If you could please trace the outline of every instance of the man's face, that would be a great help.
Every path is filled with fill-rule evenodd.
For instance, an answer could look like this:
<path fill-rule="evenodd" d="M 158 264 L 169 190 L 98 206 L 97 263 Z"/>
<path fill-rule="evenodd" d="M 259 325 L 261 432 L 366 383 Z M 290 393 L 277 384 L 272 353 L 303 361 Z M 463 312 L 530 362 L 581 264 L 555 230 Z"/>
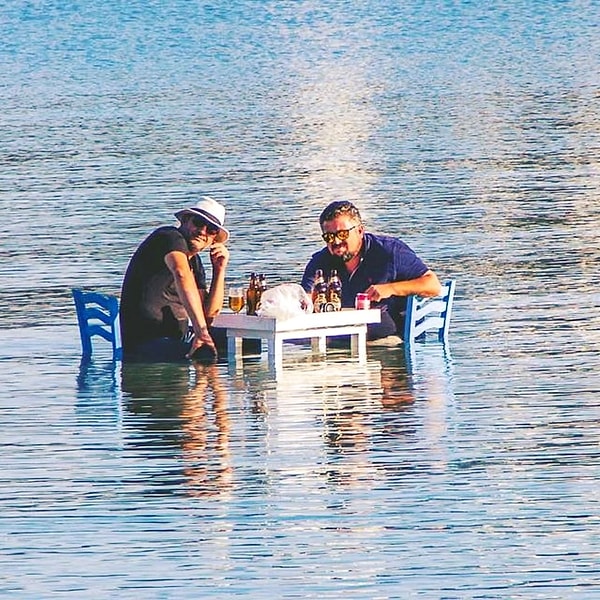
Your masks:
<path fill-rule="evenodd" d="M 200 216 L 187 215 L 181 225 L 180 230 L 186 239 L 189 247 L 192 254 L 196 254 L 213 245 L 218 232 L 218 228 L 208 222 Z"/>
<path fill-rule="evenodd" d="M 330 253 L 341 258 L 345 262 L 352 260 L 360 251 L 362 246 L 363 240 L 364 227 L 358 219 L 346 214 L 342 214 L 328 221 L 323 222 L 321 227 L 324 236 L 324 240 Z"/>

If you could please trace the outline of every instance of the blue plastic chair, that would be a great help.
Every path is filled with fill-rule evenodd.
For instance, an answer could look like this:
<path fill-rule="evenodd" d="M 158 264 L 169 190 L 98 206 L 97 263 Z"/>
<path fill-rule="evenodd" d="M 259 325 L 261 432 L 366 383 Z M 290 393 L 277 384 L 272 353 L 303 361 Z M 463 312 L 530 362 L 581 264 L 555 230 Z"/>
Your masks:
<path fill-rule="evenodd" d="M 86 292 L 79 289 L 73 289 L 72 293 L 76 309 L 82 347 L 82 353 L 84 360 L 92 357 L 92 337 L 99 336 L 112 344 L 113 360 L 122 360 L 122 349 L 120 336 L 119 315 L 119 303 L 117 297 L 95 292 Z"/>
<path fill-rule="evenodd" d="M 407 297 L 406 313 L 404 333 L 404 344 L 410 344 L 416 340 L 424 340 L 428 331 L 437 333 L 438 340 L 445 343 L 447 339 L 452 311 L 455 288 L 455 281 L 450 280 L 442 283 L 442 293 L 439 297 L 428 298 L 412 295 Z"/>

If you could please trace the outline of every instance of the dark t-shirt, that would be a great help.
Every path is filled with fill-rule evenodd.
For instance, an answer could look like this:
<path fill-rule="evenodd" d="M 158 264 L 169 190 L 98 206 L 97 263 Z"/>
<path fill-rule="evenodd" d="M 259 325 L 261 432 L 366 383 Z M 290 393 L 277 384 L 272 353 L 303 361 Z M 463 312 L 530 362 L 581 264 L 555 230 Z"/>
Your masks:
<path fill-rule="evenodd" d="M 161 227 L 148 236 L 137 249 L 130 262 L 125 275 L 121 292 L 120 311 L 120 320 L 123 348 L 126 353 L 137 345 L 152 339 L 167 337 L 178 339 L 188 331 L 188 318 L 184 307 L 179 298 L 175 287 L 173 275 L 165 263 L 165 256 L 172 251 L 188 252 L 188 246 L 184 237 L 176 227 Z M 200 259 L 197 255 L 190 259 L 190 265 L 194 274 L 199 290 L 206 290 L 206 274 Z"/>
<path fill-rule="evenodd" d="M 337 269 L 342 281 L 342 306 L 346 308 L 354 307 L 356 293 L 365 291 L 370 285 L 415 279 L 425 274 L 429 268 L 405 242 L 391 236 L 365 233 L 361 261 L 354 273 L 350 277 L 341 258 L 331 255 L 328 249 L 324 248 L 313 255 L 305 269 L 301 284 L 304 289 L 310 293 L 316 269 L 321 269 L 327 279 L 332 269 Z M 402 335 L 406 302 L 406 297 L 393 296 L 372 306 L 382 309 L 382 320 L 386 311 L 395 324 L 398 335 Z"/>

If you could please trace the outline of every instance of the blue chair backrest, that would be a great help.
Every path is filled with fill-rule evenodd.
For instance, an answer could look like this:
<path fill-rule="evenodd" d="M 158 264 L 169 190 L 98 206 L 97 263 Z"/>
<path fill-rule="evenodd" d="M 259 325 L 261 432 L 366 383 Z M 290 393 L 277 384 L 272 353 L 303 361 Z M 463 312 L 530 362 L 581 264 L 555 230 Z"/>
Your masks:
<path fill-rule="evenodd" d="M 76 309 L 82 347 L 82 356 L 88 360 L 92 354 L 92 336 L 98 336 L 112 343 L 113 359 L 118 360 L 122 359 L 122 350 L 120 337 L 119 316 L 119 300 L 114 296 L 92 292 L 88 292 L 73 288 L 72 293 Z"/>
<path fill-rule="evenodd" d="M 428 331 L 436 331 L 439 341 L 446 342 L 451 318 L 455 288 L 455 281 L 450 280 L 442 283 L 442 293 L 439 297 L 428 298 L 412 295 L 407 297 L 406 316 L 404 334 L 404 343 L 409 344 L 414 340 L 421 340 L 425 338 Z"/>

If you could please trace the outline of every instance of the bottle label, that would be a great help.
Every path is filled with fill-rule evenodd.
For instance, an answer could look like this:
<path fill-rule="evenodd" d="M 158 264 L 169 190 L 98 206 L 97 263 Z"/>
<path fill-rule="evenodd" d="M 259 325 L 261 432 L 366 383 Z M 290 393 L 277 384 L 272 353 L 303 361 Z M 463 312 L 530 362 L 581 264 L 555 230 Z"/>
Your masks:
<path fill-rule="evenodd" d="M 326 294 L 318 294 L 315 299 L 314 304 L 313 302 L 314 308 L 314 312 L 325 312 L 324 308 L 327 303 L 327 299 L 325 295 Z"/>
<path fill-rule="evenodd" d="M 335 291 L 334 291 L 329 294 L 328 303 L 332 305 L 333 306 L 332 310 L 337 311 L 341 310 L 342 303 L 340 295 Z"/>

